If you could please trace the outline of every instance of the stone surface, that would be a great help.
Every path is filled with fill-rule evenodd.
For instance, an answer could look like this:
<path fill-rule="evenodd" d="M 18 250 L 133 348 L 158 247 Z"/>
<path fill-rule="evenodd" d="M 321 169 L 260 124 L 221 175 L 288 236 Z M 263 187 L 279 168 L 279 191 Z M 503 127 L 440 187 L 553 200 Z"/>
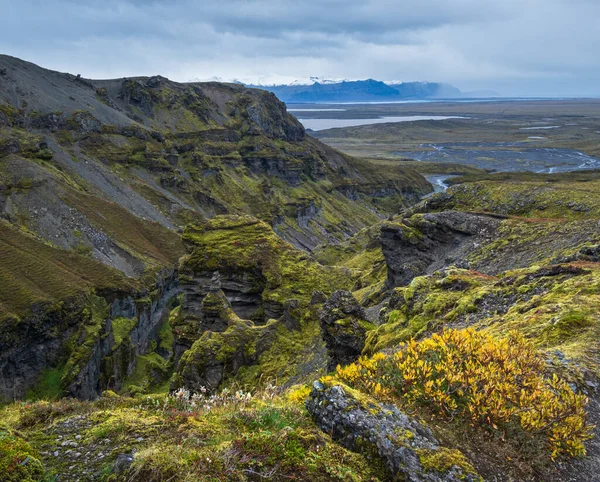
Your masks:
<path fill-rule="evenodd" d="M 418 214 L 404 219 L 400 222 L 390 222 L 382 224 L 380 239 L 388 270 L 387 287 L 405 286 L 410 283 L 415 277 L 431 273 L 436 270 L 452 264 L 462 268 L 470 267 L 465 259 L 466 255 L 479 243 L 492 238 L 500 222 L 495 217 L 452 211 L 437 213 Z"/>
<path fill-rule="evenodd" d="M 373 455 L 382 458 L 391 480 L 411 482 L 457 482 L 462 481 L 473 482 L 481 479 L 476 474 L 466 472 L 458 466 L 454 466 L 442 473 L 435 470 L 425 470 L 420 460 L 419 452 L 440 450 L 440 446 L 429 429 L 400 411 L 394 405 L 382 405 L 375 403 L 364 406 L 346 392 L 342 386 L 336 385 L 329 387 L 320 382 L 315 382 L 306 404 L 307 409 L 322 430 L 343 446 L 354 451 Z"/>
<path fill-rule="evenodd" d="M 365 343 L 366 333 L 372 326 L 366 320 L 366 314 L 352 294 L 348 291 L 338 290 L 324 303 L 320 316 L 320 324 L 324 340 L 326 344 L 329 357 L 328 366 L 329 370 L 333 370 L 338 364 L 343 365 L 351 363 L 356 360 L 361 353 Z"/>

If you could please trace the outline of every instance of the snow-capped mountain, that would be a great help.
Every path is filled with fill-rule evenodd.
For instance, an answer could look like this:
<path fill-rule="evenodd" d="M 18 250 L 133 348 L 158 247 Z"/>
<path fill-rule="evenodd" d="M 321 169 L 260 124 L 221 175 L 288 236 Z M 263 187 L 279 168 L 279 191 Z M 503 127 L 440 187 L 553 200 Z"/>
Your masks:
<path fill-rule="evenodd" d="M 218 77 L 213 77 L 209 79 L 193 79 L 194 82 L 205 81 L 230 82 L 243 84 L 247 86 L 271 91 L 282 101 L 290 103 L 362 102 L 382 102 L 441 98 L 446 99 L 463 97 L 463 93 L 455 87 L 449 84 L 430 82 L 377 81 L 373 79 L 355 80 L 314 76 L 305 78 L 277 75 L 271 75 L 255 78 L 244 78 L 226 79 Z"/>
<path fill-rule="evenodd" d="M 271 75 L 267 76 L 255 77 L 233 78 L 214 77 L 208 78 L 194 78 L 188 82 L 217 82 L 238 83 L 246 85 L 265 87 L 292 86 L 309 86 L 317 83 L 326 85 L 329 84 L 335 84 L 350 81 L 347 79 L 322 77 L 316 76 L 299 78 L 281 75 Z"/>

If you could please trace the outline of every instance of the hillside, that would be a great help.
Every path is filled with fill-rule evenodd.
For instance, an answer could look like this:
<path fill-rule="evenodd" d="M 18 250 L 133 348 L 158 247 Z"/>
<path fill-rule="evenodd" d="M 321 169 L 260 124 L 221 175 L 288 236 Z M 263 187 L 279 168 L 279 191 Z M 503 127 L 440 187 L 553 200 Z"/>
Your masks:
<path fill-rule="evenodd" d="M 65 318 L 66 332 L 82 341 L 81 347 L 47 360 L 42 377 L 25 395 L 35 403 L 5 406 L 3 439 L 18 461 L 31 457 L 30 474 L 51 473 L 88 480 L 220 480 L 254 480 L 254 476 L 305 480 L 419 480 L 592 481 L 600 458 L 597 435 L 600 360 L 597 355 L 598 319 L 598 219 L 594 172 L 569 175 L 483 176 L 459 184 L 364 230 L 337 246 L 324 246 L 315 253 L 319 262 L 279 238 L 268 224 L 249 216 L 221 216 L 187 227 L 182 236 L 187 252 L 180 260 L 177 291 L 171 281 L 145 294 L 134 286 L 121 286 L 107 306 L 100 296 L 70 303 L 86 318 L 83 331 L 73 316 Z M 25 361 L 38 339 L 18 340 Z M 80 398 L 97 401 L 56 400 L 67 390 Z M 125 301 L 134 297 L 136 309 Z"/>
<path fill-rule="evenodd" d="M 400 168 L 383 174 L 369 163 L 338 153 L 306 135 L 301 125 L 272 94 L 227 84 L 178 84 L 161 77 L 93 81 L 73 75 L 50 71 L 12 57 L 0 56 L 0 208 L 3 250 L 0 269 L 4 275 L 4 288 L 0 296 L 0 321 L 8 344 L 1 347 L 3 397 L 23 396 L 48 365 L 66 365 L 71 347 L 65 354 L 63 345 L 77 336 L 99 336 L 104 320 L 93 321 L 93 330 L 76 320 L 83 310 L 92 313 L 99 302 L 114 315 L 122 311 L 124 318 L 150 319 L 144 329 L 155 329 L 180 287 L 177 277 L 178 259 L 186 252 L 179 233 L 188 222 L 202 222 L 219 214 L 251 214 L 265 221 L 280 235 L 302 249 L 313 249 L 318 243 L 338 243 L 360 229 L 414 201 L 431 187 L 419 174 Z M 91 380 L 73 382 L 79 374 L 75 372 L 53 388 L 89 396 L 98 391 L 100 360 L 111 347 L 95 348 L 87 352 Z M 143 354 L 155 333 L 140 333 L 136 353 Z M 44 356 L 31 356 L 33 348 L 45 351 Z M 133 359 L 125 371 L 130 372 L 136 366 Z"/>
<path fill-rule="evenodd" d="M 585 482 L 596 478 L 600 465 L 600 359 L 598 350 L 600 294 L 600 201 L 597 172 L 546 174 L 492 174 L 464 168 L 448 190 L 419 200 L 432 187 L 416 172 L 385 162 L 377 164 L 346 156 L 311 138 L 272 93 L 226 84 L 178 84 L 161 77 L 94 81 L 50 71 L 4 55 L 0 60 L 0 346 L 0 481 L 254 481 L 258 480 L 460 482 Z"/>
<path fill-rule="evenodd" d="M 53 211 L 44 216 L 80 218 L 66 213 L 70 208 L 80 212 L 80 200 L 73 199 L 83 192 L 95 199 L 113 202 L 139 218 L 153 221 L 172 231 L 189 222 L 225 213 L 258 215 L 294 244 L 309 249 L 323 242 L 341 240 L 431 189 L 423 178 L 407 169 L 390 170 L 384 178 L 368 163 L 342 155 L 306 135 L 302 126 L 273 95 L 231 84 L 179 84 L 160 77 L 95 81 L 50 71 L 4 55 L 0 59 L 0 113 L 3 192 L 13 187 L 23 187 L 2 200 L 3 212 L 14 218 L 27 209 L 29 219 L 22 224 L 63 248 L 78 243 L 91 249 L 95 257 L 102 257 L 99 242 L 74 220 L 70 229 L 82 232 L 79 240 L 63 229 L 59 234 L 40 221 L 42 206 Z M 139 271 L 133 260 L 116 265 L 128 273 Z M 107 235 L 118 244 L 118 234 Z"/>

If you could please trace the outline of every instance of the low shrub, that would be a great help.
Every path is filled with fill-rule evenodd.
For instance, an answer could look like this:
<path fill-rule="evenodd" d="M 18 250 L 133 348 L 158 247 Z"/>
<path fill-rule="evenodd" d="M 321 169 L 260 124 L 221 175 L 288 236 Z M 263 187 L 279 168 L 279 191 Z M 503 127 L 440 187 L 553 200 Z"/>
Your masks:
<path fill-rule="evenodd" d="M 399 345 L 399 350 L 392 354 L 377 353 L 372 358 L 362 358 L 355 363 L 337 370 L 337 378 L 376 397 L 414 405 L 425 405 L 449 418 L 463 417 L 475 424 L 496 430 L 501 428 L 507 433 L 519 433 L 528 437 L 542 437 L 552 456 L 585 456 L 584 441 L 591 437 L 591 427 L 587 422 L 585 408 L 588 398 L 573 391 L 566 381 L 558 378 L 556 374 L 549 377 L 543 376 L 546 366 L 542 357 L 522 335 L 512 331 L 506 338 L 495 338 L 487 334 L 470 329 L 460 330 L 448 330 L 418 342 L 413 340 Z"/>

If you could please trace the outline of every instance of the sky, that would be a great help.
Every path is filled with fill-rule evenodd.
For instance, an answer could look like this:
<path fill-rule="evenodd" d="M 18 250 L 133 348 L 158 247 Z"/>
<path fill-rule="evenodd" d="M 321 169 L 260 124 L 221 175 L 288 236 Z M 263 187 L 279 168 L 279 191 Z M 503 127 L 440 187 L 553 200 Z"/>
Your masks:
<path fill-rule="evenodd" d="M 76 73 L 88 78 L 107 78 L 159 74 L 179 82 L 215 77 L 253 81 L 278 78 L 289 80 L 314 76 L 333 78 L 449 82 L 464 91 L 490 89 L 507 96 L 600 96 L 600 27 L 600 0 L 195 0 L 0 0 L 0 53 L 9 54 L 54 70 Z"/>

